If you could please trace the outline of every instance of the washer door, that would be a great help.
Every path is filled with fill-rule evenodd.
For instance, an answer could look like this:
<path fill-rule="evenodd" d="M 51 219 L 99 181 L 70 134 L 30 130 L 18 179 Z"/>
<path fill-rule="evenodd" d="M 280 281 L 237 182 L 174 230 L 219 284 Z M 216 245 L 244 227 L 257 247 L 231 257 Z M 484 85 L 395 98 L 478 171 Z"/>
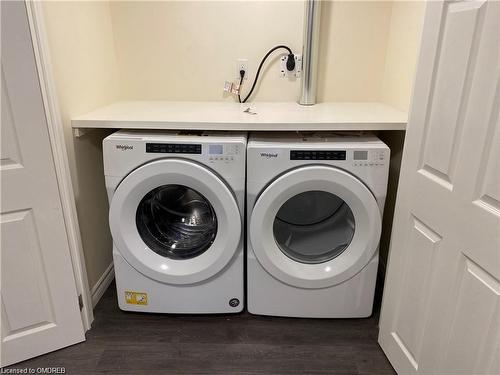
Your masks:
<path fill-rule="evenodd" d="M 118 250 L 133 267 L 148 277 L 162 282 L 174 284 L 189 284 L 206 280 L 219 272 L 231 259 L 237 250 L 241 234 L 241 218 L 235 198 L 224 182 L 208 169 L 194 162 L 180 159 L 164 159 L 151 162 L 136 169 L 125 178 L 116 189 L 110 207 L 110 227 L 114 242 Z"/>
<path fill-rule="evenodd" d="M 350 278 L 360 271 L 370 260 L 376 251 L 381 232 L 381 217 L 379 208 L 373 194 L 359 179 L 344 171 L 330 166 L 306 166 L 289 171 L 272 182 L 259 196 L 253 209 L 250 221 L 250 240 L 257 258 L 261 265 L 273 276 L 283 282 L 293 286 L 304 288 L 321 288 L 336 285 Z"/>

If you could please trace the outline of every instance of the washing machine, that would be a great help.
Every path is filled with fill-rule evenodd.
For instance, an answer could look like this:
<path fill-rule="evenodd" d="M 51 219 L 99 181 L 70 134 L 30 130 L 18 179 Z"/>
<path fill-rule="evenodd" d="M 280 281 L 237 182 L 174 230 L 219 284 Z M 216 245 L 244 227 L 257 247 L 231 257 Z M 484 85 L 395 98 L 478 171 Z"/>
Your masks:
<path fill-rule="evenodd" d="M 242 231 L 244 208 L 246 133 L 204 133 L 119 131 L 104 139 L 103 145 L 105 180 L 110 204 L 109 221 L 113 242 L 113 256 L 119 307 L 123 310 L 162 313 L 234 313 L 242 311 L 244 298 L 244 247 Z"/>
<path fill-rule="evenodd" d="M 379 259 L 378 250 L 383 210 L 386 195 L 390 150 L 385 144 L 373 135 L 359 134 L 299 134 L 295 133 L 261 134 L 257 133 L 250 136 L 247 149 L 247 221 L 248 225 L 247 254 L 247 305 L 250 313 L 265 315 L 313 318 L 345 318 L 366 317 L 371 315 Z"/>

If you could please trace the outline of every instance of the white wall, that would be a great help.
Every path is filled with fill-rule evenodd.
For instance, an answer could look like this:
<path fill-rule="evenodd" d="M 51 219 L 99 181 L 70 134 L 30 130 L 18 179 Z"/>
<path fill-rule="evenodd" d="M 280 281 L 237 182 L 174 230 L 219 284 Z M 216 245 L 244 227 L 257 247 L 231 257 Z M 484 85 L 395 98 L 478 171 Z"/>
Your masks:
<path fill-rule="evenodd" d="M 111 3 L 113 26 L 121 83 L 121 98 L 125 100 L 235 100 L 223 95 L 223 81 L 235 79 L 236 58 L 249 58 L 250 77 L 253 77 L 262 57 L 272 47 L 278 44 L 287 44 L 295 51 L 301 52 L 304 2 L 298 1 L 200 1 L 180 2 L 116 1 Z M 322 15 L 318 94 L 318 101 L 379 101 L 385 67 L 385 59 L 391 19 L 392 1 L 348 1 L 330 2 L 324 1 Z M 280 78 L 278 58 L 274 57 L 261 78 L 256 100 L 267 101 L 297 101 L 299 94 L 299 81 L 293 82 Z"/>
<path fill-rule="evenodd" d="M 295 50 L 301 49 L 303 4 L 299 2 L 215 1 L 163 2 L 118 2 L 111 2 L 113 25 L 121 82 L 121 95 L 123 99 L 164 100 L 235 100 L 230 97 L 224 97 L 222 88 L 225 80 L 236 79 L 236 58 L 247 58 L 249 62 L 249 74 L 253 78 L 260 60 L 268 50 L 278 44 L 286 44 Z M 292 83 L 278 77 L 278 67 L 272 70 L 264 71 L 258 96 L 258 100 L 296 100 L 299 82 Z"/>
<path fill-rule="evenodd" d="M 381 89 L 381 100 L 390 104 L 402 110 L 407 111 L 409 107 L 410 99 L 420 42 L 425 7 L 425 3 L 421 1 L 397 1 L 393 4 L 391 14 L 387 48 L 387 52 L 385 58 L 385 67 Z"/>
<path fill-rule="evenodd" d="M 382 81 L 385 65 L 385 58 L 391 13 L 392 2 L 386 1 L 336 1 L 334 2 L 323 2 L 321 25 L 320 53 L 318 83 L 318 101 L 379 101 Z"/>
<path fill-rule="evenodd" d="M 111 241 L 108 226 L 108 206 L 103 177 L 101 139 L 105 133 L 96 131 L 81 138 L 73 138 L 71 128 L 71 118 L 114 101 L 118 98 L 118 71 L 116 61 L 109 3 L 105 2 L 44 2 L 43 6 L 56 88 L 63 120 L 69 160 L 82 238 L 89 283 L 92 289 L 112 260 Z"/>

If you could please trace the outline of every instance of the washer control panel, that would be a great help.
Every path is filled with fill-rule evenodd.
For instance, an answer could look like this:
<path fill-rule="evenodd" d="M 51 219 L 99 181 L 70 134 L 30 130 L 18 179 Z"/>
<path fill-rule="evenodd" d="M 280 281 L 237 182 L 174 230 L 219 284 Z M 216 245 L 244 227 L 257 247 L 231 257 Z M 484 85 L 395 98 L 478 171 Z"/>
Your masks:
<path fill-rule="evenodd" d="M 157 143 L 146 143 L 146 153 L 169 153 L 192 154 L 202 154 L 202 144 L 191 144 Z"/>
<path fill-rule="evenodd" d="M 208 144 L 206 149 L 208 154 L 208 159 L 209 163 L 228 163 L 232 162 L 239 156 L 240 152 L 240 146 L 233 144 Z"/>
<path fill-rule="evenodd" d="M 185 154 L 199 155 L 211 163 L 220 162 L 228 163 L 234 161 L 240 154 L 240 145 L 236 144 L 205 144 L 183 143 L 148 143 L 146 145 L 146 153 L 182 154 L 187 155 Z"/>

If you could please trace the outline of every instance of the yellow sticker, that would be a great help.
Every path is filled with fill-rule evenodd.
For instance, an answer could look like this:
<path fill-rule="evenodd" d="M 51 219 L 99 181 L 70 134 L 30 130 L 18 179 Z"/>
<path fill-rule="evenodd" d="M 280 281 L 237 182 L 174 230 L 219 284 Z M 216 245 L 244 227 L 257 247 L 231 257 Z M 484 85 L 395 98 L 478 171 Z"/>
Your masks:
<path fill-rule="evenodd" d="M 125 291 L 125 299 L 126 303 L 130 304 L 141 305 L 147 305 L 148 303 L 147 293 L 129 291 Z"/>

